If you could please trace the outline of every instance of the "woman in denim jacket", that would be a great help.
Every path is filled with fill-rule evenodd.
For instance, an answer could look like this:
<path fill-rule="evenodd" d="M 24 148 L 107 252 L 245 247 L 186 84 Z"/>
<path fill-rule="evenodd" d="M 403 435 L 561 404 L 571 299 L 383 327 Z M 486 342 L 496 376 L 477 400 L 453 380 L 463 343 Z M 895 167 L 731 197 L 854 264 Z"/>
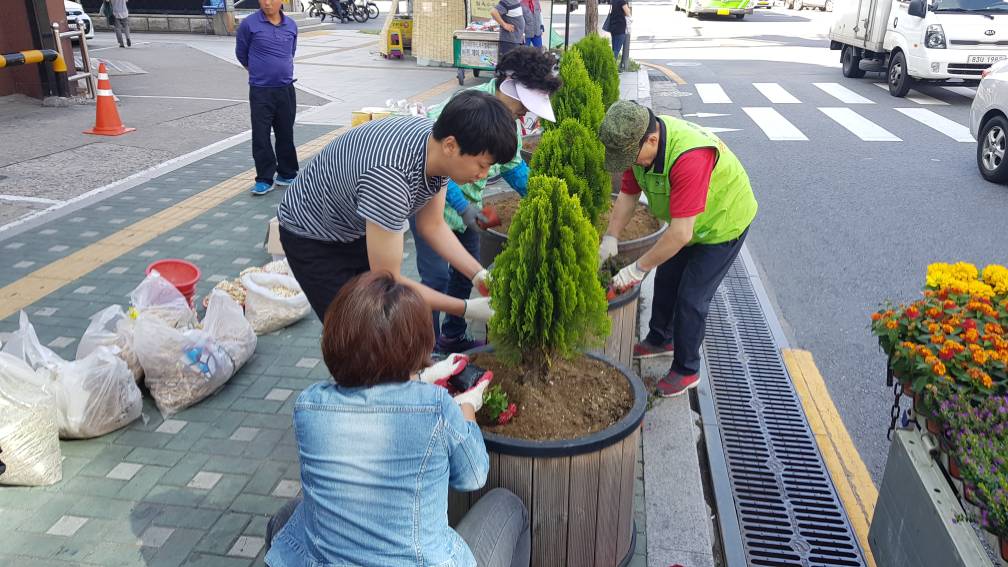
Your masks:
<path fill-rule="evenodd" d="M 485 485 L 490 461 L 475 417 L 491 375 L 484 376 L 473 389 L 452 397 L 442 384 L 465 365 L 466 358 L 458 354 L 425 369 L 434 340 L 430 309 L 417 293 L 388 274 L 366 272 L 345 285 L 326 313 L 322 338 L 322 354 L 334 381 L 314 384 L 299 395 L 292 416 L 300 456 L 302 495 L 285 505 L 268 524 L 266 564 L 272 567 L 328 566 L 391 567 L 529 566 L 530 540 L 527 510 L 515 495 L 501 488 L 487 492 L 453 530 L 447 519 L 448 490 L 473 491 Z"/>

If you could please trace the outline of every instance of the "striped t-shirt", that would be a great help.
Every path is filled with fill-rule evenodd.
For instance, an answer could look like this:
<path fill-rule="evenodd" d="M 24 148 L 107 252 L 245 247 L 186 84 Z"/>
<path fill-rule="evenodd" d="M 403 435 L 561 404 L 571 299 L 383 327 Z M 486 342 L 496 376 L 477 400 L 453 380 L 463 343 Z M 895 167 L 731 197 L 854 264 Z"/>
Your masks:
<path fill-rule="evenodd" d="M 347 243 L 360 239 L 365 235 L 366 221 L 370 221 L 389 231 L 402 232 L 408 228 L 408 219 L 431 200 L 447 181 L 444 177 L 425 177 L 427 141 L 434 123 L 429 118 L 407 116 L 373 121 L 349 131 L 329 143 L 299 174 L 286 192 L 279 206 L 278 219 L 281 226 L 291 233 L 310 239 Z"/>

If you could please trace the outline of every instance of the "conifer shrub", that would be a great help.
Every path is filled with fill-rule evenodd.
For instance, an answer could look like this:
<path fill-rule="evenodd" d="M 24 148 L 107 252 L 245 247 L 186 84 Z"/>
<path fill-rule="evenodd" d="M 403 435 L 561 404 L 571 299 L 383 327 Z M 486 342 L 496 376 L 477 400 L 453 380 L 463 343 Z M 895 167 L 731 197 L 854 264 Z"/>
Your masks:
<path fill-rule="evenodd" d="M 589 77 L 601 87 L 603 105 L 606 110 L 619 99 L 620 87 L 619 69 L 613 54 L 610 42 L 596 34 L 590 34 L 574 44 L 573 49 L 580 52 Z"/>
<path fill-rule="evenodd" d="M 551 99 L 556 122 L 543 121 L 543 130 L 555 129 L 566 117 L 580 121 L 590 132 L 597 133 L 606 112 L 602 102 L 602 90 L 589 76 L 580 52 L 572 49 L 566 52 L 561 59 L 559 74 L 564 84 L 554 94 Z"/>
<path fill-rule="evenodd" d="M 509 244 L 495 260 L 491 285 L 491 305 L 496 311 L 487 328 L 501 360 L 513 364 L 521 363 L 532 370 L 527 380 L 532 381 L 547 375 L 552 361 L 560 358 L 571 358 L 579 351 L 601 345 L 610 331 L 605 293 L 598 282 L 597 234 L 585 215 L 577 197 L 571 195 L 562 179 L 535 175 L 529 181 L 529 190 L 514 217 L 509 234 Z"/>
<path fill-rule="evenodd" d="M 582 207 L 591 224 L 599 229 L 599 216 L 610 208 L 611 179 L 604 167 L 605 149 L 599 138 L 578 121 L 567 117 L 554 129 L 544 132 L 530 165 L 533 175 L 549 176 L 558 178 L 564 181 L 570 194 L 578 197 Z"/>

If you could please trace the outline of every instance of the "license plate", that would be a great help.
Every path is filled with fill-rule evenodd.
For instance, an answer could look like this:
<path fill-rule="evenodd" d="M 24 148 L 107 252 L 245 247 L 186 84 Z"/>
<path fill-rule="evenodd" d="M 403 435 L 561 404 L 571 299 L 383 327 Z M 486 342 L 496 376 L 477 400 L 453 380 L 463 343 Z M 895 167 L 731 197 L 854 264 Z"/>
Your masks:
<path fill-rule="evenodd" d="M 717 15 L 725 16 L 730 15 L 730 10 L 728 9 L 718 9 L 717 11 Z"/>
<path fill-rule="evenodd" d="M 1004 55 L 984 55 L 982 56 L 968 56 L 967 63 L 974 64 L 992 64 L 998 61 L 1008 58 L 1008 56 Z"/>

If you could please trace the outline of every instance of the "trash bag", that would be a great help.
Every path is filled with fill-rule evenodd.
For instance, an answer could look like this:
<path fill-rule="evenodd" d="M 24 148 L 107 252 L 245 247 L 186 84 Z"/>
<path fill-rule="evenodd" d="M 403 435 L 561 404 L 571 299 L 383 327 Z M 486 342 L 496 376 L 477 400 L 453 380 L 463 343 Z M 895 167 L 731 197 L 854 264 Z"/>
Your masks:
<path fill-rule="evenodd" d="M 22 311 L 20 317 L 20 327 L 2 351 L 15 356 L 28 364 L 45 383 L 45 389 L 51 393 L 60 437 L 66 439 L 83 439 L 101 436 L 123 427 L 139 417 L 142 409 L 142 396 L 126 363 L 118 355 L 117 347 L 98 347 L 85 358 L 74 361 L 66 361 L 41 344 L 26 314 Z"/>
<path fill-rule="evenodd" d="M 143 313 L 154 315 L 173 328 L 185 328 L 190 327 L 196 322 L 196 315 L 183 295 L 167 280 L 156 271 L 152 271 L 130 294 L 131 302 L 130 317 L 136 319 Z"/>
<path fill-rule="evenodd" d="M 291 325 L 308 315 L 311 311 L 310 303 L 294 277 L 277 273 L 255 272 L 246 274 L 241 277 L 241 283 L 246 290 L 245 315 L 257 334 L 265 334 Z"/>
<path fill-rule="evenodd" d="M 251 356 L 256 346 L 256 336 L 251 326 L 245 319 L 240 306 L 224 292 L 213 291 L 202 329 L 175 329 L 156 316 L 142 312 L 136 322 L 134 348 L 145 371 L 145 382 L 163 416 L 168 417 L 207 398 L 225 384 Z"/>
<path fill-rule="evenodd" d="M 44 380 L 22 360 L 9 354 L 0 352 L 0 452 L 6 470 L 0 472 L 0 485 L 40 486 L 53 484 L 62 480 L 61 456 L 56 419 L 56 412 L 51 395 Z"/>
<path fill-rule="evenodd" d="M 91 318 L 91 322 L 85 331 L 79 343 L 76 355 L 77 360 L 84 359 L 99 346 L 118 347 L 118 356 L 124 360 L 129 368 L 136 382 L 139 383 L 143 376 L 143 369 L 133 349 L 133 341 L 135 321 L 127 316 L 123 309 L 116 304 L 94 314 Z"/>

